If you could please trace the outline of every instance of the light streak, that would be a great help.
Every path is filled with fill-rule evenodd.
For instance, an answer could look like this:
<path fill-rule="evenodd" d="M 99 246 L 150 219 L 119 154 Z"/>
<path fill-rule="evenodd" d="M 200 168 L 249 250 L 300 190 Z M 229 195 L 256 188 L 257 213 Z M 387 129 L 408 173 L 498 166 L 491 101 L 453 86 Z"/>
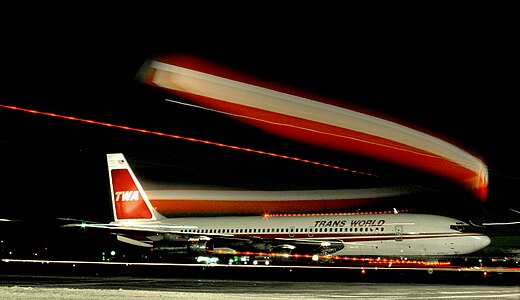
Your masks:
<path fill-rule="evenodd" d="M 239 255 L 263 257 L 278 258 L 286 259 L 290 258 L 305 259 L 311 259 L 316 256 L 320 260 L 333 260 L 340 261 L 372 264 L 389 265 L 389 267 L 393 265 L 426 266 L 434 266 L 438 267 L 443 266 L 450 266 L 451 262 L 431 262 L 424 260 L 410 260 L 386 258 L 372 258 L 360 257 L 316 255 L 300 254 L 273 253 L 261 252 L 256 253 L 254 252 L 236 252 L 232 255 Z M 123 264 L 128 265 L 175 265 L 171 263 L 154 263 L 132 262 L 118 262 L 100 261 L 102 262 L 90 261 L 64 260 L 55 261 L 51 260 L 16 259 L 2 259 L 2 262 L 8 263 L 11 262 L 23 262 L 46 263 L 78 264 L 92 264 L 115 265 L 119 265 Z M 182 264 L 185 265 L 194 265 L 192 264 Z M 218 256 L 218 251 L 215 251 Z M 200 264 L 194 264 L 198 266 Z"/>
<path fill-rule="evenodd" d="M 436 158 L 439 156 L 430 153 L 422 152 L 413 149 L 409 149 L 403 146 L 397 146 L 384 143 L 371 141 L 365 138 L 358 138 L 344 134 L 338 134 L 332 133 L 322 130 L 318 130 L 314 129 L 287 123 L 271 121 L 260 118 L 251 117 L 244 114 L 239 114 L 227 112 L 226 111 L 208 108 L 193 104 L 186 103 L 169 99 L 164 100 L 168 102 L 186 106 L 196 108 L 228 115 L 233 117 L 247 119 L 259 122 L 267 123 L 273 125 L 289 127 L 310 132 L 346 139 L 353 140 L 367 144 L 375 145 L 391 149 L 412 153 L 417 155 L 424 156 L 432 158 Z"/>
<path fill-rule="evenodd" d="M 165 263 L 153 262 L 149 263 L 137 262 L 102 262 L 90 261 L 68 260 L 45 260 L 23 259 L 1 259 L 1 263 L 32 263 L 45 265 L 46 264 L 100 265 L 116 265 L 129 267 L 134 266 L 159 266 L 182 267 L 201 267 L 242 268 L 258 268 L 285 269 L 289 267 L 296 269 L 333 269 L 356 270 L 366 269 L 367 270 L 381 271 L 388 270 L 401 271 L 429 270 L 462 272 L 479 272 L 516 273 L 520 272 L 520 268 L 516 267 L 483 267 L 477 268 L 473 267 L 449 265 L 433 266 L 428 265 L 420 266 L 405 265 L 401 266 L 384 268 L 380 266 L 372 266 L 368 265 L 360 266 L 344 266 L 316 265 L 290 265 L 284 264 L 280 265 L 272 264 L 267 265 L 261 264 L 256 265 L 250 264 L 233 265 L 225 264 L 212 264 L 190 263 Z"/>
<path fill-rule="evenodd" d="M 451 266 L 451 262 L 447 261 L 431 261 L 419 259 L 408 259 L 377 257 L 378 258 L 370 257 L 344 256 L 321 255 L 317 254 L 294 254 L 270 252 L 254 252 L 248 251 L 246 252 L 234 251 L 232 255 L 238 255 L 258 257 L 281 258 L 282 260 L 291 258 L 296 259 L 307 259 L 315 261 L 325 261 L 348 262 L 352 262 L 373 265 L 387 265 L 390 269 L 393 265 L 406 266 L 425 266 L 444 267 Z M 217 250 L 215 251 L 210 251 L 217 255 L 222 254 L 228 254 L 221 251 Z"/>
<path fill-rule="evenodd" d="M 140 72 L 141 80 L 145 83 L 164 89 L 197 104 L 191 106 L 225 114 L 266 131 L 287 138 L 342 152 L 389 161 L 438 175 L 453 180 L 472 192 L 480 201 L 485 202 L 488 190 L 488 170 L 486 165 L 481 159 L 454 145 L 434 136 L 373 115 L 362 113 L 343 107 L 266 87 L 265 84 L 252 83 L 246 78 L 237 78 L 235 73 L 221 72 L 219 67 L 191 57 L 167 56 L 148 62 Z M 180 103 L 171 100 L 166 101 Z"/>
<path fill-rule="evenodd" d="M 91 124 L 114 128 L 126 130 L 175 139 L 215 146 L 242 151 L 263 155 L 290 160 L 303 163 L 339 170 L 362 175 L 377 177 L 377 175 L 369 173 L 338 166 L 306 159 L 271 152 L 233 145 L 226 144 L 212 141 L 188 137 L 156 131 L 138 128 L 98 121 L 48 112 L 0 104 L 0 108 L 46 116 Z"/>

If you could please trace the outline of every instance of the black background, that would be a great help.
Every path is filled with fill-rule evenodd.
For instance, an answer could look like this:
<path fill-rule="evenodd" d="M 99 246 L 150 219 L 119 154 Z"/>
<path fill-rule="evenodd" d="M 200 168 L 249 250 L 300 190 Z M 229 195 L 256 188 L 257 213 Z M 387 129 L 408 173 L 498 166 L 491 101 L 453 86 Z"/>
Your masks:
<path fill-rule="evenodd" d="M 149 185 L 159 183 L 257 189 L 314 188 L 344 188 L 396 184 L 418 184 L 439 191 L 406 204 L 423 210 L 457 216 L 480 215 L 491 218 L 507 218 L 508 208 L 517 209 L 518 163 L 516 147 L 517 128 L 518 70 L 517 22 L 511 8 L 473 4 L 457 7 L 396 5 L 367 7 L 330 6 L 286 7 L 253 5 L 249 7 L 165 6 L 150 3 L 139 7 L 60 7 L 60 11 L 47 6 L 4 11 L 12 16 L 2 27 L 0 103 L 48 112 L 270 151 L 379 174 L 380 178 L 374 179 L 329 169 L 227 149 L 80 122 L 0 108 L 0 149 L 2 214 L 7 218 L 35 218 L 78 217 L 110 222 L 109 200 L 105 153 L 124 152 L 138 174 Z M 165 102 L 171 95 L 140 83 L 135 76 L 146 59 L 170 53 L 186 53 L 267 81 L 331 99 L 439 136 L 482 158 L 489 167 L 489 195 L 486 203 L 480 203 L 459 185 L 402 167 L 345 155 L 275 137 L 222 115 Z"/>

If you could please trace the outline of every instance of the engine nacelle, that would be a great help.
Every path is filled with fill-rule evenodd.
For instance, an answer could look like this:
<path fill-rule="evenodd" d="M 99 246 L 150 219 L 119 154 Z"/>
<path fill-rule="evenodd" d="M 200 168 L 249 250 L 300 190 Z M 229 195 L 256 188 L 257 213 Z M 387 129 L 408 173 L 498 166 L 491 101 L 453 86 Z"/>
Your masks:
<path fill-rule="evenodd" d="M 199 239 L 190 239 L 186 241 L 172 241 L 164 240 L 154 243 L 154 250 L 159 251 L 165 251 L 172 254 L 192 255 L 193 256 L 206 255 L 211 253 L 214 247 L 212 240 L 207 238 L 201 238 Z"/>
<path fill-rule="evenodd" d="M 294 251 L 296 247 L 293 245 L 287 244 L 283 244 L 285 245 L 281 245 L 274 247 L 273 247 L 271 251 L 276 254 L 275 257 L 278 260 L 286 261 L 292 259 L 292 255 L 293 249 Z"/>
<path fill-rule="evenodd" d="M 344 248 L 345 246 L 342 242 L 334 241 L 330 241 L 325 242 L 322 242 L 322 243 L 319 248 L 317 254 L 322 255 L 329 255 L 340 250 Z"/>
<path fill-rule="evenodd" d="M 280 245 L 272 248 L 271 251 L 278 254 L 285 254 L 290 255 L 292 252 L 296 247 L 293 245 L 287 244 L 283 244 L 285 245 Z"/>
<path fill-rule="evenodd" d="M 206 255 L 213 250 L 214 246 L 212 240 L 208 239 L 207 240 L 189 241 L 187 246 L 188 254 L 202 255 Z"/>
<path fill-rule="evenodd" d="M 252 247 L 257 250 L 264 251 L 270 251 L 273 247 L 274 246 L 270 243 L 267 243 L 262 241 L 260 242 L 255 242 L 251 244 Z"/>

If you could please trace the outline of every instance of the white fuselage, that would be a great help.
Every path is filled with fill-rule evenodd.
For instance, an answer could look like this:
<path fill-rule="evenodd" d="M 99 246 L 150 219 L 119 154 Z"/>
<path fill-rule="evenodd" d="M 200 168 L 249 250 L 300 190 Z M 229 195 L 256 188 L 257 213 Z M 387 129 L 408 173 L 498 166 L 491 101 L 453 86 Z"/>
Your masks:
<path fill-rule="evenodd" d="M 489 245 L 490 241 L 489 237 L 476 233 L 465 233 L 449 227 L 462 222 L 452 218 L 442 216 L 422 214 L 403 214 L 386 214 L 291 216 L 261 217 L 262 216 L 228 217 L 174 218 L 151 222 L 146 222 L 146 225 L 159 225 L 178 226 L 178 231 L 207 237 L 220 236 L 287 240 L 289 244 L 291 240 L 306 241 L 341 241 L 345 247 L 331 254 L 342 256 L 374 255 L 379 256 L 439 256 L 468 254 L 479 250 Z"/>

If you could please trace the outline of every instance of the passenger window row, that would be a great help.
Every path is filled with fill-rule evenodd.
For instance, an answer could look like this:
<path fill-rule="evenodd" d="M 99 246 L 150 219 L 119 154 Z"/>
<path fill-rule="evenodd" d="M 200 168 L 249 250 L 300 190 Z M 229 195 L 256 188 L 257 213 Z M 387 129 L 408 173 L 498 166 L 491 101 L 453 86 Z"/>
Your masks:
<path fill-rule="evenodd" d="M 264 228 L 260 229 L 256 228 L 240 229 L 184 229 L 180 230 L 181 232 L 200 233 L 215 233 L 230 234 L 253 233 L 311 233 L 334 232 L 384 232 L 384 227 L 351 227 L 345 228 L 341 227 L 331 228 L 327 227 L 323 228 L 316 228 L 312 227 L 306 228 L 296 228 L 293 227 L 289 228 Z"/>

